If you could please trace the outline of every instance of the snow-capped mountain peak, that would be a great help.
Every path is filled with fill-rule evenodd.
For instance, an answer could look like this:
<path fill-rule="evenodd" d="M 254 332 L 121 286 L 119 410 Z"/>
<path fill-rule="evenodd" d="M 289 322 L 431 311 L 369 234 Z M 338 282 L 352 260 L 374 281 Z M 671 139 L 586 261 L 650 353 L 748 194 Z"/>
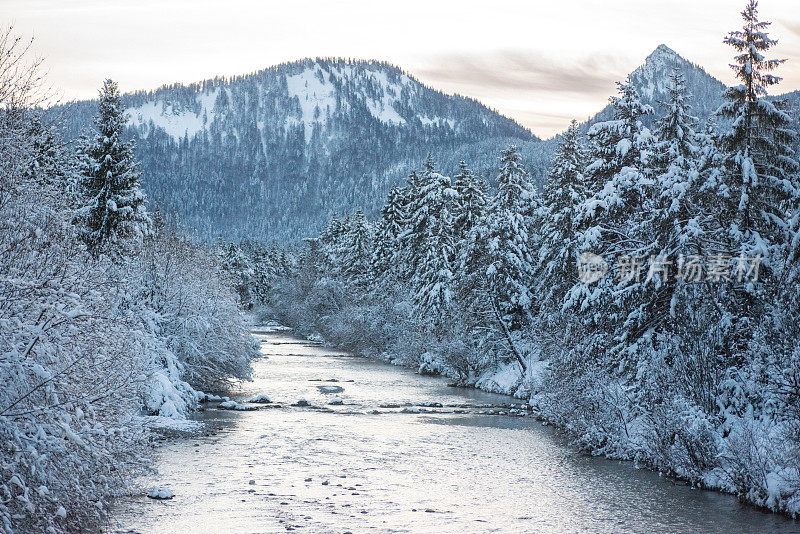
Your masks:
<path fill-rule="evenodd" d="M 684 77 L 689 92 L 692 98 L 693 114 L 704 118 L 717 109 L 722 102 L 722 96 L 726 85 L 709 74 L 701 67 L 684 58 L 665 44 L 660 44 L 645 60 L 644 64 L 635 69 L 630 75 L 631 82 L 635 86 L 643 100 L 648 104 L 658 107 L 660 103 L 667 100 L 673 70 L 677 68 Z"/>
<path fill-rule="evenodd" d="M 476 129 L 498 127 L 513 135 L 525 135 L 524 129 L 474 101 L 456 95 L 448 96 L 427 87 L 394 66 L 382 62 L 327 59 L 307 59 L 273 67 L 248 75 L 228 79 L 220 78 L 186 86 L 175 85 L 127 96 L 129 126 L 136 130 L 140 137 L 147 137 L 154 130 L 162 130 L 175 141 L 213 130 L 215 123 L 229 134 L 239 137 L 240 131 L 229 131 L 231 122 L 256 124 L 264 137 L 277 128 L 289 129 L 303 127 L 306 144 L 310 141 L 316 128 L 323 140 L 330 138 L 331 121 L 355 115 L 378 123 L 377 128 L 410 128 L 420 127 L 443 128 L 456 137 L 462 134 L 473 135 Z"/>

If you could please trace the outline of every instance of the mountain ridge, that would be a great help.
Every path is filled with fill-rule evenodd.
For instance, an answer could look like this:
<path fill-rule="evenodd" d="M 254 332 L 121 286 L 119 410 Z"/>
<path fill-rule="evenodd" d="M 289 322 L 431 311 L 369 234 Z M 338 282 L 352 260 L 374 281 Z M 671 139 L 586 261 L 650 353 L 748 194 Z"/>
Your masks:
<path fill-rule="evenodd" d="M 491 183 L 495 177 L 499 152 L 507 143 L 517 143 L 535 184 L 543 184 L 559 135 L 543 141 L 522 125 L 472 98 L 444 92 L 425 85 L 401 68 L 383 61 L 334 58 L 305 58 L 240 75 L 212 78 L 188 84 L 166 84 L 154 89 L 124 94 L 129 136 L 136 138 L 149 199 L 172 218 L 204 239 L 294 240 L 315 233 L 335 213 L 347 213 L 359 208 L 370 214 L 379 208 L 389 187 L 401 182 L 430 152 L 445 173 L 455 172 L 459 160 L 464 158 L 476 173 Z M 695 63 L 690 62 L 662 43 L 629 76 L 644 100 L 660 113 L 660 102 L 667 100 L 669 76 L 675 66 L 683 73 L 692 97 L 692 113 L 704 120 L 720 106 L 726 86 Z M 67 136 L 74 137 L 90 123 L 96 101 L 75 102 L 67 120 Z M 609 104 L 585 122 L 583 128 L 614 116 Z M 653 116 L 644 119 L 652 127 Z"/>

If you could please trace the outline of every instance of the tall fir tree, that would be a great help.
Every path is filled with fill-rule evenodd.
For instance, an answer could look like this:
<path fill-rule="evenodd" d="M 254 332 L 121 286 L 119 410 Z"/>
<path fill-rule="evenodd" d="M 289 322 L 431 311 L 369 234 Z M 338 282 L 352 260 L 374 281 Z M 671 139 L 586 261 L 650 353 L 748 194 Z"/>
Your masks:
<path fill-rule="evenodd" d="M 96 253 L 103 251 L 116 244 L 140 242 L 150 231 L 151 222 L 146 210 L 145 202 L 146 198 L 140 184 L 141 176 L 134 155 L 132 142 L 125 142 L 123 138 L 125 119 L 122 101 L 116 82 L 106 79 L 100 92 L 98 115 L 95 120 L 96 135 L 85 152 L 88 157 L 88 172 L 83 181 L 85 204 L 82 212 L 85 229 L 85 239 L 90 249 Z"/>
<path fill-rule="evenodd" d="M 454 272 L 453 264 L 455 257 L 455 238 L 452 212 L 458 200 L 458 194 L 452 186 L 450 178 L 430 170 L 430 178 L 422 190 L 421 204 L 425 207 L 425 224 L 420 227 L 421 237 L 420 253 L 415 262 L 415 268 L 412 283 L 415 303 L 422 316 L 433 317 L 434 325 L 438 325 L 444 313 L 450 305 L 452 299 Z"/>
<path fill-rule="evenodd" d="M 401 264 L 404 270 L 404 278 L 409 279 L 413 276 L 417 264 L 425 253 L 426 233 L 430 223 L 428 219 L 432 215 L 430 206 L 426 203 L 425 197 L 435 180 L 433 175 L 437 174 L 432 156 L 428 154 L 421 173 L 411 172 L 406 197 L 406 207 L 405 211 L 406 219 L 405 227 L 401 237 L 402 243 L 402 253 Z"/>
<path fill-rule="evenodd" d="M 399 240 L 403 230 L 405 218 L 404 196 L 402 190 L 397 187 L 392 187 L 387 196 L 387 200 L 381 210 L 381 219 L 376 227 L 375 238 L 375 247 L 372 260 L 372 267 L 374 279 L 381 279 L 386 273 L 394 271 L 399 253 Z"/>
<path fill-rule="evenodd" d="M 371 261 L 373 254 L 373 240 L 372 229 L 364 214 L 361 210 L 357 210 L 347 221 L 344 232 L 339 256 L 340 264 L 340 270 L 352 286 L 362 288 L 368 286 L 371 281 Z"/>
<path fill-rule="evenodd" d="M 462 240 L 478 222 L 481 218 L 484 212 L 486 204 L 486 187 L 482 180 L 477 179 L 463 160 L 459 164 L 459 173 L 454 177 L 453 186 L 458 195 L 453 215 L 456 240 Z"/>
<path fill-rule="evenodd" d="M 800 208 L 800 180 L 796 155 L 793 148 L 798 138 L 790 117 L 783 109 L 783 103 L 767 99 L 767 90 L 782 79 L 771 73 L 786 60 L 766 58 L 765 54 L 777 43 L 765 32 L 771 23 L 759 20 L 757 1 L 750 0 L 741 14 L 744 22 L 742 29 L 730 32 L 724 41 L 736 51 L 731 67 L 741 84 L 730 88 L 725 94 L 726 101 L 718 112 L 722 123 L 731 124 L 717 136 L 721 161 L 715 197 L 717 230 L 711 252 L 728 258 L 730 272 L 758 261 L 758 279 L 747 278 L 740 283 L 737 277 L 727 276 L 715 284 L 714 292 L 722 357 L 728 366 L 739 366 L 750 359 L 753 340 L 771 326 L 763 321 L 781 300 L 791 263 L 788 251 L 797 241 L 796 218 Z M 731 391 L 739 411 L 752 402 Z"/>
<path fill-rule="evenodd" d="M 750 0 L 742 13 L 744 24 L 742 30 L 730 32 L 723 42 L 734 48 L 737 54 L 731 67 L 741 84 L 728 90 L 725 95 L 727 102 L 719 109 L 720 116 L 733 122 L 731 127 L 720 136 L 720 147 L 725 156 L 722 163 L 724 187 L 720 190 L 727 235 L 733 254 L 748 257 L 761 256 L 764 276 L 769 276 L 780 269 L 781 248 L 789 238 L 789 228 L 786 213 L 795 211 L 800 201 L 800 185 L 797 178 L 798 164 L 793 148 L 798 136 L 792 126 L 792 120 L 782 108 L 782 103 L 766 99 L 768 88 L 780 82 L 781 78 L 770 73 L 786 61 L 782 59 L 767 59 L 764 54 L 777 43 L 765 32 L 771 23 L 759 20 L 757 1 Z"/>
<path fill-rule="evenodd" d="M 536 261 L 536 275 L 535 286 L 541 311 L 547 314 L 554 311 L 556 316 L 560 312 L 566 290 L 574 284 L 576 278 L 577 244 L 576 236 L 577 228 L 575 224 L 579 208 L 587 198 L 584 171 L 586 163 L 586 154 L 578 127 L 577 121 L 573 120 L 561 139 L 543 191 L 540 234 L 541 240 Z"/>
<path fill-rule="evenodd" d="M 620 348 L 629 343 L 634 343 L 648 331 L 647 317 L 643 310 L 642 292 L 646 291 L 648 258 L 661 255 L 654 240 L 650 218 L 657 193 L 650 166 L 651 162 L 653 137 L 642 121 L 644 115 L 652 113 L 652 108 L 642 103 L 629 78 L 625 83 L 618 84 L 620 96 L 610 99 L 615 115 L 613 120 L 596 124 L 589 130 L 593 160 L 586 168 L 586 180 L 592 190 L 586 200 L 578 209 L 578 252 L 596 253 L 615 267 L 615 271 L 594 283 L 577 282 L 567 293 L 564 305 L 580 310 L 581 328 L 588 332 L 586 354 L 605 355 L 604 364 L 630 372 L 636 369 L 638 354 L 634 350 L 630 357 Z M 659 272 L 654 280 L 660 281 L 663 275 Z"/>
<path fill-rule="evenodd" d="M 528 179 L 528 174 L 523 167 L 517 147 L 512 145 L 502 153 L 497 192 L 487 206 L 483 234 L 487 264 L 484 273 L 490 302 L 500 325 L 508 333 L 520 330 L 528 322 L 532 301 L 530 286 L 533 272 L 532 255 L 529 246 L 529 222 L 526 216 L 535 197 L 535 193 Z"/>

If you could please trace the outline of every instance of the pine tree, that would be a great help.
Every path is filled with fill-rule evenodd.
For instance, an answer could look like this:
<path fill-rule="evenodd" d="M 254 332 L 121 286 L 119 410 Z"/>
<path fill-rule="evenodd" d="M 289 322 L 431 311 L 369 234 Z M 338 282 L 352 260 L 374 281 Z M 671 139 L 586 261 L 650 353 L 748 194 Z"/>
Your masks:
<path fill-rule="evenodd" d="M 782 109 L 783 105 L 766 99 L 767 89 L 782 80 L 771 73 L 786 60 L 780 59 L 768 59 L 763 55 L 778 42 L 770 38 L 765 30 L 771 23 L 758 20 L 757 1 L 750 0 L 742 14 L 744 25 L 742 30 L 730 32 L 724 41 L 737 51 L 732 68 L 741 85 L 729 89 L 725 94 L 727 101 L 719 111 L 722 117 L 732 121 L 732 127 L 719 138 L 723 156 L 723 215 L 733 255 L 747 257 L 761 256 L 764 276 L 780 268 L 781 247 L 788 240 L 787 211 L 794 211 L 800 200 L 800 186 L 797 175 L 798 163 L 792 146 L 797 138 L 791 119 Z"/>
<path fill-rule="evenodd" d="M 452 186 L 450 178 L 435 172 L 426 165 L 426 172 L 430 171 L 430 178 L 422 190 L 421 204 L 425 212 L 425 225 L 420 227 L 421 239 L 420 253 L 416 262 L 412 283 L 415 304 L 422 314 L 432 316 L 436 325 L 442 316 L 451 303 L 453 290 L 452 285 L 454 276 L 453 262 L 455 258 L 455 244 L 452 212 L 459 196 Z"/>
<path fill-rule="evenodd" d="M 430 206 L 426 203 L 425 196 L 435 181 L 434 176 L 436 174 L 435 165 L 430 154 L 429 154 L 424 164 L 424 169 L 421 174 L 411 173 L 407 190 L 405 211 L 406 219 L 402 236 L 402 263 L 405 276 L 408 280 L 414 274 L 417 264 L 425 254 L 426 233 L 429 226 Z"/>
<path fill-rule="evenodd" d="M 140 186 L 141 176 L 134 158 L 132 142 L 126 143 L 123 139 L 125 120 L 121 97 L 115 82 L 107 78 L 100 92 L 99 111 L 95 120 L 96 134 L 91 145 L 86 150 L 89 160 L 88 174 L 84 180 L 84 192 L 86 204 L 82 211 L 85 228 L 85 238 L 90 250 L 99 252 L 116 243 L 123 241 L 139 241 L 149 233 L 151 222 L 145 208 L 145 195 Z"/>
<path fill-rule="evenodd" d="M 477 179 L 462 159 L 459 165 L 460 172 L 454 179 L 453 187 L 458 194 L 458 200 L 454 209 L 453 218 L 454 216 L 455 237 L 457 241 L 463 239 L 478 222 L 482 216 L 486 205 L 486 197 L 485 184 Z"/>
<path fill-rule="evenodd" d="M 627 342 L 640 350 L 637 376 L 643 375 L 642 369 L 660 360 L 654 354 L 665 354 L 665 361 L 673 361 L 674 351 L 692 352 L 691 340 L 702 337 L 701 329 L 706 328 L 708 296 L 703 294 L 705 287 L 698 284 L 690 270 L 690 262 L 701 256 L 706 247 L 707 235 L 713 216 L 708 208 L 714 204 L 708 197 L 708 189 L 713 188 L 713 162 L 706 170 L 704 156 L 713 157 L 713 152 L 705 154 L 702 144 L 712 145 L 706 135 L 695 132 L 696 118 L 689 114 L 690 104 L 683 75 L 675 68 L 670 77 L 669 100 L 661 104 L 666 108 L 666 114 L 658 120 L 652 160 L 652 171 L 655 178 L 654 195 L 650 209 L 640 220 L 649 235 L 639 235 L 640 241 L 650 243 L 651 256 L 648 260 L 666 269 L 663 273 L 647 273 L 644 284 L 631 285 L 629 303 L 631 307 L 630 324 L 637 325 L 636 334 L 646 333 L 644 342 L 637 346 L 638 339 L 627 330 Z"/>
<path fill-rule="evenodd" d="M 576 228 L 575 224 L 580 206 L 585 202 L 587 195 L 583 172 L 585 167 L 586 156 L 576 120 L 572 120 L 571 124 L 560 140 L 544 189 L 540 232 L 542 237 L 537 260 L 536 290 L 543 311 L 560 311 L 565 292 L 575 281 L 577 255 Z"/>
<path fill-rule="evenodd" d="M 372 264 L 373 275 L 376 279 L 380 278 L 386 273 L 394 269 L 399 252 L 399 240 L 406 216 L 404 210 L 404 195 L 400 188 L 394 186 L 388 193 L 386 202 L 381 211 L 382 217 L 376 228 L 375 243 L 375 250 L 373 255 Z"/>
<path fill-rule="evenodd" d="M 481 262 L 466 268 L 477 274 L 483 298 L 487 298 L 487 307 L 493 315 L 508 344 L 510 350 L 524 370 L 526 366 L 524 355 L 517 346 L 518 333 L 529 320 L 532 298 L 529 290 L 533 273 L 532 256 L 529 246 L 529 222 L 526 215 L 535 199 L 535 194 L 521 162 L 517 147 L 512 145 L 502 153 L 497 192 L 488 204 L 483 221 L 471 231 L 469 253 Z"/>
<path fill-rule="evenodd" d="M 636 206 L 641 200 L 639 184 L 641 176 L 621 171 L 627 168 L 636 172 L 641 170 L 641 161 L 650 148 L 650 132 L 642 123 L 642 117 L 653 113 L 652 107 L 642 103 L 639 94 L 628 77 L 625 83 L 617 83 L 620 96 L 609 98 L 614 112 L 614 119 L 594 124 L 588 131 L 591 149 L 590 162 L 585 171 L 588 192 L 596 198 L 588 207 L 588 214 L 593 215 L 597 207 L 611 213 L 616 206 Z"/>
<path fill-rule="evenodd" d="M 222 267 L 230 274 L 240 298 L 241 303 L 248 307 L 253 306 L 253 295 L 254 279 L 255 275 L 252 263 L 241 247 L 234 243 L 230 243 L 220 251 L 222 263 Z"/>
<path fill-rule="evenodd" d="M 370 283 L 371 261 L 373 254 L 373 242 L 372 229 L 365 216 L 361 210 L 357 210 L 352 217 L 348 218 L 342 238 L 341 252 L 339 256 L 340 260 L 340 270 L 352 286 L 365 287 Z"/>
<path fill-rule="evenodd" d="M 741 85 L 729 89 L 725 94 L 726 102 L 720 109 L 719 116 L 731 126 L 717 136 L 721 161 L 715 196 L 717 230 L 710 253 L 729 255 L 732 269 L 740 262 L 759 261 L 758 280 L 720 280 L 710 292 L 714 297 L 722 357 L 728 365 L 742 365 L 745 360 L 752 357 L 751 344 L 755 336 L 761 335 L 759 326 L 782 299 L 787 273 L 787 250 L 797 243 L 796 218 L 800 208 L 800 180 L 797 161 L 793 146 L 798 140 L 790 118 L 783 110 L 783 103 L 767 100 L 767 90 L 782 79 L 771 73 L 786 60 L 767 59 L 764 54 L 777 43 L 765 32 L 771 23 L 758 20 L 757 1 L 750 0 L 741 15 L 744 21 L 743 30 L 730 32 L 724 41 L 737 51 L 732 68 Z M 746 403 L 740 399 L 736 404 L 742 406 Z"/>
<path fill-rule="evenodd" d="M 587 166 L 586 178 L 592 192 L 578 210 L 578 251 L 597 254 L 616 267 L 615 271 L 593 284 L 578 282 L 566 293 L 565 305 L 580 310 L 579 319 L 581 327 L 587 332 L 585 354 L 601 355 L 608 358 L 601 363 L 629 372 L 636 370 L 638 352 L 625 353 L 626 345 L 636 343 L 650 328 L 643 293 L 650 289 L 645 285 L 654 279 L 657 284 L 662 278 L 659 274 L 648 280 L 648 259 L 657 258 L 662 254 L 654 240 L 651 216 L 657 195 L 656 185 L 650 168 L 653 138 L 651 132 L 642 123 L 642 115 L 652 113 L 651 107 L 641 103 L 637 92 L 629 81 L 618 84 L 621 96 L 610 99 L 616 116 L 613 120 L 596 124 L 589 130 L 594 160 Z"/>

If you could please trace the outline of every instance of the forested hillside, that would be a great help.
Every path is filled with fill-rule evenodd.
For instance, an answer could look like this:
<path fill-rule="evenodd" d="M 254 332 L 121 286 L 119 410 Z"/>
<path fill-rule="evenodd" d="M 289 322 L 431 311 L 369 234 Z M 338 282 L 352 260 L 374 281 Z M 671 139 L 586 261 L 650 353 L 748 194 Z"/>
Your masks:
<path fill-rule="evenodd" d="M 129 136 L 135 139 L 148 195 L 165 217 L 204 239 L 294 241 L 317 233 L 332 215 L 346 213 L 357 207 L 374 216 L 390 187 L 400 183 L 427 153 L 433 154 L 444 172 L 455 174 L 460 160 L 469 161 L 474 173 L 494 188 L 494 156 L 488 157 L 514 141 L 535 186 L 542 188 L 558 139 L 540 141 L 526 129 L 473 100 L 430 89 L 399 69 L 386 63 L 335 59 L 309 59 L 276 66 L 249 75 L 213 79 L 189 85 L 177 84 L 123 95 Z M 702 122 L 721 105 L 724 84 L 662 44 L 629 77 L 644 102 L 660 111 L 668 96 L 668 74 L 676 67 L 682 74 L 693 100 L 693 113 Z M 97 101 L 82 101 L 50 110 L 63 118 L 64 134 L 72 140 L 90 123 Z M 581 125 L 583 132 L 593 123 L 612 118 L 610 105 Z M 648 128 L 653 126 L 648 117 L 643 119 Z"/>
<path fill-rule="evenodd" d="M 208 80 L 196 84 L 166 86 L 154 91 L 124 95 L 129 135 L 136 138 L 148 195 L 166 214 L 206 239 L 298 239 L 316 233 L 332 214 L 346 212 L 356 205 L 367 211 L 375 210 L 393 182 L 402 179 L 410 167 L 430 150 L 443 154 L 460 147 L 497 138 L 512 138 L 521 143 L 534 144 L 536 138 L 526 129 L 471 99 L 445 94 L 427 87 L 392 65 L 377 62 L 316 59 L 284 64 L 244 76 Z M 94 112 L 96 101 L 76 103 L 53 111 L 64 116 L 68 124 L 66 135 L 72 139 L 80 134 Z"/>

